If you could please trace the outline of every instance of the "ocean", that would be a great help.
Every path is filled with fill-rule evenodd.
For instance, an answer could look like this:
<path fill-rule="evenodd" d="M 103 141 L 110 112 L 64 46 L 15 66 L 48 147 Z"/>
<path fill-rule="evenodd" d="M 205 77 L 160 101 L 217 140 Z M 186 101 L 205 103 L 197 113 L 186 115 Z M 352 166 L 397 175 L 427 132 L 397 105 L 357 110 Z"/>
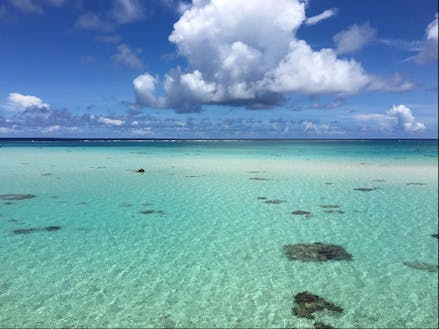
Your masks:
<path fill-rule="evenodd" d="M 339 328 L 438 328 L 438 140 L 269 141 L 97 140 L 0 140 L 0 327 L 120 327 L 261 328 L 282 327 L 311 328 L 320 322 Z M 318 310 L 306 317 L 297 313 L 297 295 L 303 292 L 312 293 L 340 307 L 340 311 Z M 337 259 L 331 247 L 318 254 L 325 259 L 311 259 L 313 254 L 289 256 L 286 249 L 296 246 L 337 246 L 350 255 L 349 259 Z"/>

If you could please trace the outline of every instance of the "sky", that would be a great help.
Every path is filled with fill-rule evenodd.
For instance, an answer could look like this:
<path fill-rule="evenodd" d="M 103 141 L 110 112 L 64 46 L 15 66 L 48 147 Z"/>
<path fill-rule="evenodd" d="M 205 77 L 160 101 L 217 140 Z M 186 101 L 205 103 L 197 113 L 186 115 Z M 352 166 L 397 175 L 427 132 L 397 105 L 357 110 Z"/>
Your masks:
<path fill-rule="evenodd" d="M 0 137 L 157 138 L 315 138 L 319 139 L 388 138 L 438 138 L 438 2 L 434 0 L 272 0 L 235 1 L 230 0 L 0 0 Z"/>

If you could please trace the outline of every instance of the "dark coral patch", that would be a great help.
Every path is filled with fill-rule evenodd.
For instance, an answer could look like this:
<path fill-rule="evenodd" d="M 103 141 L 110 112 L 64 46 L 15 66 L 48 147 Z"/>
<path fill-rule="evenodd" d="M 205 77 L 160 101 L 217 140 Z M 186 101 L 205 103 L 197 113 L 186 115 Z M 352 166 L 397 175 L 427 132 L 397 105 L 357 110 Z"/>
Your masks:
<path fill-rule="evenodd" d="M 346 212 L 339 210 L 338 210 L 331 209 L 323 211 L 326 213 L 335 213 L 342 214 Z"/>
<path fill-rule="evenodd" d="M 298 305 L 292 308 L 293 314 L 299 317 L 310 319 L 314 319 L 314 312 L 326 310 L 339 313 L 344 309 L 336 305 L 317 295 L 315 295 L 307 291 L 297 294 L 294 298 L 294 302 Z"/>
<path fill-rule="evenodd" d="M 321 261 L 344 260 L 352 260 L 352 255 L 346 251 L 343 247 L 337 245 L 331 244 L 325 244 L 317 242 L 318 243 L 308 243 L 291 245 L 287 245 L 283 246 L 283 252 L 286 257 L 290 260 L 299 260 L 307 262 L 312 261 L 317 262 Z"/>
<path fill-rule="evenodd" d="M 354 188 L 353 190 L 364 192 L 368 192 L 377 190 L 378 189 L 380 188 L 378 187 L 368 188 L 364 187 L 360 187 L 358 188 Z"/>
<path fill-rule="evenodd" d="M 144 210 L 139 213 L 141 213 L 146 215 L 155 214 L 163 214 L 163 211 L 161 210 Z"/>
<path fill-rule="evenodd" d="M 56 231 L 61 229 L 61 227 L 59 226 L 50 226 L 43 228 L 47 231 Z"/>
<path fill-rule="evenodd" d="M 276 199 L 274 200 L 268 200 L 264 201 L 264 203 L 271 204 L 279 204 L 287 202 L 284 200 L 280 200 Z"/>
<path fill-rule="evenodd" d="M 36 196 L 32 194 L 3 194 L 1 195 L 0 196 L 0 200 L 9 200 L 7 201 L 14 200 L 21 200 L 33 198 Z"/>
<path fill-rule="evenodd" d="M 326 324 L 321 322 L 317 322 L 315 323 L 314 324 L 314 328 L 317 329 L 334 329 L 334 327 L 328 324 Z"/>
<path fill-rule="evenodd" d="M 26 229 L 19 229 L 13 230 L 13 233 L 18 234 L 28 234 L 36 231 L 36 229 L 32 228 L 28 228 Z"/>
<path fill-rule="evenodd" d="M 302 210 L 296 210 L 291 213 L 294 215 L 303 215 L 307 217 L 311 216 L 311 212 Z"/>
<path fill-rule="evenodd" d="M 338 208 L 341 206 L 337 205 L 320 205 L 320 207 L 326 209 L 331 209 Z"/>
<path fill-rule="evenodd" d="M 430 264 L 425 262 L 417 261 L 406 261 L 402 263 L 407 266 L 415 269 L 424 271 L 429 272 L 438 272 L 438 265 Z"/>
<path fill-rule="evenodd" d="M 13 230 L 13 233 L 16 234 L 27 234 L 40 231 L 57 231 L 61 229 L 61 227 L 59 226 L 47 226 L 49 227 L 39 228 L 31 228 L 19 229 Z"/>

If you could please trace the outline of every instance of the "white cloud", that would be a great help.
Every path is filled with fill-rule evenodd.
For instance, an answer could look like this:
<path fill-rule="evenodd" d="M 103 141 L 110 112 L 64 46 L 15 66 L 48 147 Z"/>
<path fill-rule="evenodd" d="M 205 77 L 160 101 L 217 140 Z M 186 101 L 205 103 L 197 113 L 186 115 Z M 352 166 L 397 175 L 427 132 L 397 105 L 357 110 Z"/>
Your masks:
<path fill-rule="evenodd" d="M 25 95 L 18 93 L 10 93 L 7 99 L 7 103 L 2 107 L 9 111 L 16 112 L 24 111 L 28 108 L 46 108 L 50 107 L 39 98 L 35 96 L 29 95 Z"/>
<path fill-rule="evenodd" d="M 389 116 L 396 118 L 397 122 L 397 127 L 402 130 L 408 132 L 415 132 L 424 130 L 426 128 L 424 124 L 420 122 L 416 121 L 416 120 L 409 108 L 403 105 L 394 106 L 389 110 L 385 113 Z"/>
<path fill-rule="evenodd" d="M 93 13 L 85 13 L 79 17 L 75 24 L 75 27 L 80 29 L 93 30 L 98 30 L 106 32 L 108 32 L 112 30 L 112 26 L 109 22 L 97 15 Z"/>
<path fill-rule="evenodd" d="M 140 0 L 115 0 L 113 6 L 111 13 L 112 18 L 119 24 L 123 24 L 132 22 L 140 20 L 144 17 L 143 12 L 143 7 Z"/>
<path fill-rule="evenodd" d="M 96 120 L 99 122 L 108 125 L 116 126 L 120 126 L 124 124 L 125 122 L 125 121 L 117 119 L 113 119 L 105 117 L 100 117 Z"/>
<path fill-rule="evenodd" d="M 148 73 L 144 73 L 144 74 L 137 77 L 133 82 L 135 92 L 137 100 L 137 103 L 152 107 L 161 107 L 158 99 L 154 96 L 157 80 L 157 79 Z"/>
<path fill-rule="evenodd" d="M 338 10 L 337 8 L 332 8 L 334 9 L 328 9 L 317 15 L 316 16 L 308 17 L 305 22 L 306 25 L 314 25 L 320 22 L 321 21 L 331 17 L 337 14 Z"/>
<path fill-rule="evenodd" d="M 421 48 L 419 52 L 415 58 L 415 61 L 422 64 L 430 62 L 438 59 L 438 13 L 435 13 L 435 19 L 431 22 L 430 22 L 426 29 L 425 34 L 425 39 L 422 44 Z"/>
<path fill-rule="evenodd" d="M 360 49 L 370 42 L 374 37 L 377 31 L 367 23 L 361 25 L 357 25 L 355 24 L 340 32 L 335 35 L 333 39 L 336 44 L 336 52 L 339 54 L 351 53 L 356 51 Z"/>
<path fill-rule="evenodd" d="M 35 3 L 31 0 L 9 0 L 12 6 L 24 12 L 33 13 L 42 13 L 43 9 L 40 4 Z"/>
<path fill-rule="evenodd" d="M 135 69 L 139 69 L 143 67 L 143 63 L 142 62 L 138 57 L 135 52 L 134 52 L 125 44 L 121 44 L 117 46 L 117 53 L 111 58 L 117 63 L 126 65 Z"/>
<path fill-rule="evenodd" d="M 435 40 L 437 43 L 438 39 L 438 13 L 435 14 L 435 19 L 429 24 L 426 30 L 426 36 L 427 40 Z"/>
<path fill-rule="evenodd" d="M 359 63 L 352 59 L 339 59 L 333 49 L 313 50 L 306 41 L 297 39 L 296 32 L 306 20 L 305 11 L 305 2 L 297 0 L 280 0 L 273 2 L 262 0 L 243 1 L 227 0 L 195 0 L 185 11 L 175 24 L 169 40 L 176 45 L 179 54 L 187 60 L 187 68 L 174 68 L 161 79 L 154 78 L 153 89 L 151 84 L 141 84 L 142 77 L 153 77 L 147 72 L 135 79 L 134 84 L 138 106 L 147 106 L 172 108 L 179 112 L 197 112 L 202 104 L 224 104 L 257 108 L 275 106 L 283 102 L 291 93 L 316 94 L 329 93 L 339 95 L 353 94 L 368 88 L 375 78 L 368 75 Z M 165 96 L 158 101 L 155 94 L 163 92 Z"/>
<path fill-rule="evenodd" d="M 364 122 L 372 122 L 374 126 L 378 127 L 380 131 L 381 130 L 393 131 L 414 132 L 420 132 L 426 129 L 426 127 L 422 122 L 416 121 L 416 119 L 413 115 L 411 109 L 401 104 L 393 107 L 384 113 L 363 113 L 353 115 L 353 119 Z"/>
<path fill-rule="evenodd" d="M 399 73 L 395 73 L 394 75 L 389 78 L 375 77 L 371 80 L 371 82 L 368 87 L 368 89 L 374 91 L 374 90 L 392 92 L 401 92 L 410 90 L 415 88 L 416 86 L 415 84 L 403 78 Z"/>

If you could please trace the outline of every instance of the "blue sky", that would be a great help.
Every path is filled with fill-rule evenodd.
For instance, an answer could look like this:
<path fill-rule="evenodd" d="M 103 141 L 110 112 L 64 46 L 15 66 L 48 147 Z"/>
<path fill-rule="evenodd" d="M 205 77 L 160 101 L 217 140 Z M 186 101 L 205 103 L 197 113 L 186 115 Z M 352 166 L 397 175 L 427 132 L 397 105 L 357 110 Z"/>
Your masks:
<path fill-rule="evenodd" d="M 0 0 L 0 137 L 219 138 L 437 138 L 438 122 L 438 2 L 427 0 L 369 0 L 365 1 L 283 0 L 270 1 L 200 0 L 188 1 L 166 0 Z"/>

